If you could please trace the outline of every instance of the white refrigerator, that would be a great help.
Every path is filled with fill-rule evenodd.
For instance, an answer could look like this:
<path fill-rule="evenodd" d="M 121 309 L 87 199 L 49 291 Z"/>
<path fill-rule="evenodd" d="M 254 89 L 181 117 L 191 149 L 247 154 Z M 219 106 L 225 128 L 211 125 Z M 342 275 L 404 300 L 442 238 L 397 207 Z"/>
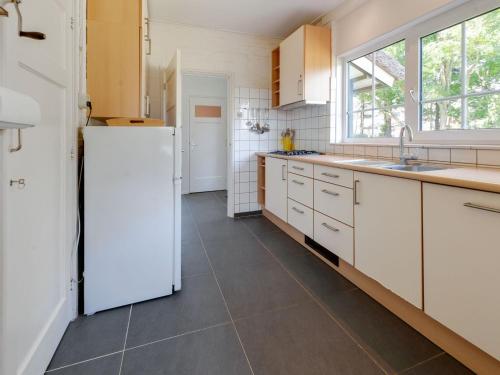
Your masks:
<path fill-rule="evenodd" d="M 92 126 L 84 128 L 84 202 L 85 206 L 84 231 L 84 314 L 92 314 L 99 311 L 168 295 L 181 288 L 181 235 L 180 231 L 181 213 L 181 174 L 180 149 L 175 144 L 180 141 L 180 131 L 172 127 L 123 127 Z"/>

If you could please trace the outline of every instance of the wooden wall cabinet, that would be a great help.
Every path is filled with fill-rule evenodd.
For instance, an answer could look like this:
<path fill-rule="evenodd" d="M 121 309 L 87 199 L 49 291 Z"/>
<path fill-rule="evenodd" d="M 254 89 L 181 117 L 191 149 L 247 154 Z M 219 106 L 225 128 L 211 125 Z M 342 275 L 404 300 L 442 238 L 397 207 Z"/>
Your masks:
<path fill-rule="evenodd" d="M 423 183 L 424 272 L 424 292 L 425 300 L 424 309 L 427 314 L 500 361 L 500 326 L 499 322 L 500 312 L 500 275 L 499 271 L 500 257 L 500 213 L 493 210 L 500 210 L 500 194 L 490 193 L 466 189 Z"/>
<path fill-rule="evenodd" d="M 421 182 L 366 173 L 354 172 L 355 261 L 355 268 L 377 281 L 385 287 L 417 307 L 422 309 L 422 277 Z"/>
<path fill-rule="evenodd" d="M 281 42 L 279 49 L 279 92 L 279 107 L 295 103 L 314 104 L 322 104 L 330 100 L 331 56 L 331 30 L 328 28 L 310 25 L 304 25 Z M 277 68 L 273 63 L 273 72 Z M 275 90 L 273 85 L 273 94 Z"/>
<path fill-rule="evenodd" d="M 92 117 L 102 119 L 121 117 L 144 117 L 147 107 L 144 102 L 146 77 L 145 72 L 146 67 L 144 42 L 144 21 L 143 17 L 146 1 L 136 0 L 88 0 L 87 5 L 87 90 L 92 103 Z"/>

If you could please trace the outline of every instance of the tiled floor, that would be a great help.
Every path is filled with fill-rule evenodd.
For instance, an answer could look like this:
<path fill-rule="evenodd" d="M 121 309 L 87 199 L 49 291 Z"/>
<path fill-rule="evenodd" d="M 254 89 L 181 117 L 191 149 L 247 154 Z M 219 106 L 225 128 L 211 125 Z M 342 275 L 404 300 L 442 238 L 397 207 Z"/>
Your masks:
<path fill-rule="evenodd" d="M 187 375 L 260 375 L 373 374 L 390 373 L 419 374 L 469 374 L 468 370 L 287 236 L 263 217 L 252 217 L 236 220 L 227 218 L 224 192 L 191 195 L 183 197 L 183 290 L 171 296 L 99 313 L 89 317 L 80 317 L 70 325 L 48 369 L 51 375 L 149 375 L 164 374 Z"/>

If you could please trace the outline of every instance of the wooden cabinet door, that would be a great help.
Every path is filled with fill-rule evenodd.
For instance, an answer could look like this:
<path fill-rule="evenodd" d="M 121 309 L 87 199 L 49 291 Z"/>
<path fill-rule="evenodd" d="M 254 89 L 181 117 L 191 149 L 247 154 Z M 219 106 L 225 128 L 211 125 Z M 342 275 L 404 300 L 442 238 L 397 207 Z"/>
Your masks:
<path fill-rule="evenodd" d="M 266 203 L 265 208 L 278 217 L 286 222 L 287 220 L 287 161 L 282 159 L 267 157 L 266 162 L 265 180 L 266 182 Z"/>
<path fill-rule="evenodd" d="M 283 41 L 280 45 L 280 105 L 284 105 L 300 101 L 304 99 L 304 26 L 302 26 Z"/>
<path fill-rule="evenodd" d="M 140 0 L 89 0 L 87 6 L 87 88 L 93 107 L 92 116 L 98 118 L 129 117 L 140 117 L 141 113 L 141 11 L 142 4 Z"/>
<path fill-rule="evenodd" d="M 500 212 L 493 212 L 500 209 L 500 194 L 489 193 L 466 189 L 449 187 L 424 183 L 423 188 L 424 287 L 424 311 L 429 315 L 500 361 Z"/>
<path fill-rule="evenodd" d="M 364 173 L 355 172 L 354 211 L 355 235 L 355 267 L 407 301 L 420 308 L 422 307 L 422 262 L 421 229 L 421 183 L 416 181 Z"/>

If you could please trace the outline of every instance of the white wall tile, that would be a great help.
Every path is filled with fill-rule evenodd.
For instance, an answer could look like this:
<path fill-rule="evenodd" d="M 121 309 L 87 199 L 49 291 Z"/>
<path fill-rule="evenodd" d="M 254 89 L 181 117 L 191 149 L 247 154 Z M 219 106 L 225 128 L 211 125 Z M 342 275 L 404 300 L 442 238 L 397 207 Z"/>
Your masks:
<path fill-rule="evenodd" d="M 451 162 L 454 163 L 459 163 L 476 164 L 477 160 L 477 152 L 474 148 L 474 150 L 468 149 L 451 149 Z"/>
<path fill-rule="evenodd" d="M 377 146 L 365 146 L 365 154 L 366 156 L 377 157 L 378 153 Z"/>
<path fill-rule="evenodd" d="M 428 160 L 431 161 L 447 162 L 448 164 L 451 160 L 451 150 L 448 148 L 430 148 L 428 154 Z"/>
<path fill-rule="evenodd" d="M 384 146 L 378 146 L 377 155 L 378 157 L 385 158 L 392 158 L 392 147 Z"/>
<path fill-rule="evenodd" d="M 500 150 L 478 150 L 477 153 L 477 163 L 483 165 L 496 166 L 500 166 Z"/>
<path fill-rule="evenodd" d="M 365 155 L 365 147 L 361 145 L 354 145 L 353 148 L 353 153 L 354 155 L 363 156 Z"/>

